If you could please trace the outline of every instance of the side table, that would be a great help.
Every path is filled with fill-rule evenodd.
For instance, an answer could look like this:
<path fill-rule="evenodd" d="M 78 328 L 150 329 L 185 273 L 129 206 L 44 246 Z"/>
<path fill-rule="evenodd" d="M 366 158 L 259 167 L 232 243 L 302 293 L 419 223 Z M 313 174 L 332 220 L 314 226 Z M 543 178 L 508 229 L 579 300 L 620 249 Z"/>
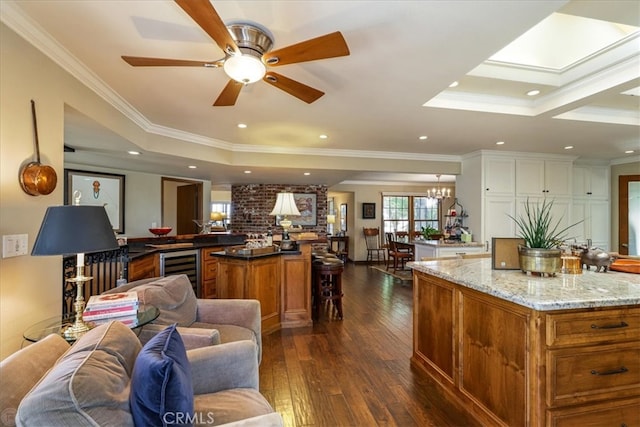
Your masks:
<path fill-rule="evenodd" d="M 75 316 L 64 318 L 57 316 L 36 323 L 27 328 L 23 333 L 24 340 L 32 342 L 36 342 L 50 334 L 58 334 L 64 338 L 69 342 L 73 342 L 76 340 L 65 337 L 64 330 L 74 322 Z M 137 315 L 137 324 L 131 328 L 136 329 L 153 321 L 159 316 L 160 312 L 157 307 L 149 305 L 144 305 L 139 308 Z M 85 322 L 89 324 L 90 322 Z"/>

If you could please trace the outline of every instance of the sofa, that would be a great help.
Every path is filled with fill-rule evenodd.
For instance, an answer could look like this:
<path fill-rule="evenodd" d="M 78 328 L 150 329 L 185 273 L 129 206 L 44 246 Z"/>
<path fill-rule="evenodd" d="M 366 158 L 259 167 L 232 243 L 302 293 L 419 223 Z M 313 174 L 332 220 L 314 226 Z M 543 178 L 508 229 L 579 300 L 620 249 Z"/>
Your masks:
<path fill-rule="evenodd" d="M 161 314 L 152 324 L 165 326 L 175 323 L 182 328 L 216 330 L 219 334 L 220 343 L 226 343 L 245 340 L 249 340 L 256 343 L 258 350 L 257 356 L 259 364 L 262 356 L 261 325 L 260 303 L 256 300 L 230 299 L 197 299 L 188 276 L 180 274 L 175 275 L 137 280 L 105 292 L 104 294 L 133 291 L 137 292 L 140 303 L 153 305 L 159 308 Z M 151 326 L 144 326 L 141 331 L 143 342 L 147 333 L 154 334 L 158 331 L 157 327 Z"/>
<path fill-rule="evenodd" d="M 178 423 L 213 426 L 217 425 L 238 426 L 283 426 L 283 420 L 258 391 L 257 345 L 247 340 L 187 350 L 175 324 L 165 328 L 143 346 L 134 332 L 122 323 L 114 321 L 90 330 L 71 346 L 58 335 L 51 335 L 22 349 L 0 362 L 0 425 L 7 426 L 121 426 L 174 425 Z M 187 417 L 182 415 L 188 411 L 184 408 L 193 408 Z"/>

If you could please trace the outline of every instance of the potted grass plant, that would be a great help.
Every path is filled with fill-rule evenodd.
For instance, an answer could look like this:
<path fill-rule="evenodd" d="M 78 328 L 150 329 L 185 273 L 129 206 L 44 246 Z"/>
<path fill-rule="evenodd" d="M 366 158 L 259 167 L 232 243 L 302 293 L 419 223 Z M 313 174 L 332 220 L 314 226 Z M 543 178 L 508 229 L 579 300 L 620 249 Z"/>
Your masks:
<path fill-rule="evenodd" d="M 525 244 L 518 247 L 520 268 L 524 272 L 538 273 L 542 275 L 554 275 L 561 270 L 561 259 L 562 251 L 559 247 L 567 238 L 566 233 L 569 229 L 578 224 L 579 222 L 566 227 L 561 226 L 562 218 L 554 220 L 552 213 L 553 201 L 545 199 L 540 203 L 530 203 L 528 197 L 524 206 L 524 214 L 517 217 L 509 216 L 516 223 L 518 237 L 524 238 Z"/>

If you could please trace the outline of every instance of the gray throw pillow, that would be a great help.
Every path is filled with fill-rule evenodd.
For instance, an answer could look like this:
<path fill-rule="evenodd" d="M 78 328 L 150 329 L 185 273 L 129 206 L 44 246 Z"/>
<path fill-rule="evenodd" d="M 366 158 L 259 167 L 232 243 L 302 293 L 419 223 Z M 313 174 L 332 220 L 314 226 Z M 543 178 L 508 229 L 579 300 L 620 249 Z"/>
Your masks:
<path fill-rule="evenodd" d="M 19 426 L 40 426 L 105 425 L 134 426 L 129 407 L 129 383 L 137 355 L 141 348 L 141 344 L 134 333 L 122 323 L 115 321 L 97 327 L 83 335 L 29 393 L 22 401 L 18 409 L 16 421 Z"/>
<path fill-rule="evenodd" d="M 188 327 L 196 320 L 197 310 L 197 299 L 188 276 L 183 274 L 163 277 L 130 289 L 138 293 L 139 302 L 142 304 L 147 304 L 155 306 L 160 310 L 160 314 L 154 323 L 169 325 L 175 323 L 182 327 Z"/>

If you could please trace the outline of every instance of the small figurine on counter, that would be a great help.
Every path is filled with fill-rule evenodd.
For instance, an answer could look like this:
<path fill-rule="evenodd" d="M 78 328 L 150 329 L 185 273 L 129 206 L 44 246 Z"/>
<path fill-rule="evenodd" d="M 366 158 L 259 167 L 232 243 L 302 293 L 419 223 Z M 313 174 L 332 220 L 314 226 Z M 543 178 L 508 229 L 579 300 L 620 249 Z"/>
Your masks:
<path fill-rule="evenodd" d="M 582 245 L 581 263 L 587 271 L 589 270 L 591 265 L 596 267 L 596 272 L 606 272 L 611 264 L 616 260 L 616 256 L 598 248 L 590 248 Z"/>

